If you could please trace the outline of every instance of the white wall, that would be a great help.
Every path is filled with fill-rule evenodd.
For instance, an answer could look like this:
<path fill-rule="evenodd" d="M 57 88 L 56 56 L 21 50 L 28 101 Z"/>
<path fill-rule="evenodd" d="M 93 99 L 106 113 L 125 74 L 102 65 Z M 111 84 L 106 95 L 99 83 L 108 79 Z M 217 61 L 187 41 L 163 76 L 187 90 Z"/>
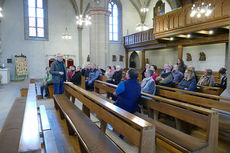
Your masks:
<path fill-rule="evenodd" d="M 202 45 L 197 46 L 185 47 L 183 51 L 183 58 L 185 62 L 186 65 L 191 65 L 195 66 L 196 70 L 200 70 L 203 71 L 208 68 L 212 69 L 213 71 L 217 71 L 221 68 L 219 67 L 225 66 L 225 54 L 226 44 L 224 43 L 220 43 L 220 44 Z M 204 52 L 206 55 L 206 61 L 199 61 L 200 53 L 200 52 Z M 190 53 L 192 57 L 192 61 L 186 61 L 186 53 Z"/>
<path fill-rule="evenodd" d="M 48 65 L 48 57 L 45 55 L 53 55 L 59 52 L 65 54 L 78 55 L 77 48 L 77 28 L 75 22 L 75 15 L 73 7 L 70 1 L 56 0 L 48 0 L 48 23 L 49 41 L 42 41 L 24 40 L 24 0 L 6 0 L 3 6 L 4 19 L 3 17 L 0 28 L 2 32 L 1 36 L 2 42 L 2 52 L 0 55 L 0 63 L 4 63 L 8 67 L 11 69 L 11 78 L 14 78 L 14 73 L 15 63 L 11 64 L 6 64 L 7 58 L 12 58 L 14 62 L 14 56 L 22 53 L 27 56 L 29 71 L 29 77 L 42 78 L 45 67 Z M 67 41 L 61 38 L 62 34 L 65 30 L 65 27 L 67 27 L 73 38 Z M 76 66 L 79 63 L 75 61 Z"/>
<path fill-rule="evenodd" d="M 177 61 L 178 55 L 178 49 L 176 48 L 168 48 L 170 49 L 165 49 L 149 51 L 148 52 L 147 50 L 145 55 L 147 59 L 148 58 L 150 66 L 151 65 L 155 65 L 159 68 L 163 68 L 164 64 L 166 63 L 175 65 Z"/>

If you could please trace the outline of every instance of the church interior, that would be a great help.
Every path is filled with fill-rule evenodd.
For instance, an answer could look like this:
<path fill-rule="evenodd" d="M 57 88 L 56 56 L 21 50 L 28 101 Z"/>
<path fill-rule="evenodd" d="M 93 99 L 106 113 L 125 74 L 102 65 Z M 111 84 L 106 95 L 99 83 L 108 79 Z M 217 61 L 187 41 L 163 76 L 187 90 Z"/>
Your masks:
<path fill-rule="evenodd" d="M 230 0 L 0 0 L 0 153 L 120 153 L 230 153 L 230 85 L 226 83 L 230 76 L 229 42 L 230 18 Z"/>

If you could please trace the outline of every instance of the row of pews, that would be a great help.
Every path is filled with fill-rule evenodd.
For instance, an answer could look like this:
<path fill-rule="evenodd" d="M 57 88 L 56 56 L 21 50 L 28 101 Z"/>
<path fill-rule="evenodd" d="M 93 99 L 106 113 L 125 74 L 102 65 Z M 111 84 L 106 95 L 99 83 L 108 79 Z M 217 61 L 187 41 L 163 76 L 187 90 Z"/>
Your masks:
<path fill-rule="evenodd" d="M 54 139 L 52 131 L 49 125 L 48 117 L 47 116 L 45 107 L 41 106 L 37 107 L 37 102 L 36 89 L 35 84 L 29 84 L 28 92 L 23 92 L 23 96 L 27 96 L 25 97 L 16 98 L 16 99 L 7 116 L 0 134 L 0 153 L 26 153 L 31 152 L 38 153 L 42 152 L 51 153 L 58 153 L 57 149 L 56 144 L 49 140 Z"/>
<path fill-rule="evenodd" d="M 95 153 L 112 153 L 125 152 L 121 148 L 114 143 L 106 134 L 106 130 L 107 124 L 111 125 L 114 129 L 116 131 L 123 136 L 132 144 L 138 148 L 139 153 L 155 153 L 155 127 L 151 123 L 124 110 L 97 96 L 91 92 L 87 91 L 84 89 L 71 83 L 65 83 L 65 95 L 54 95 L 55 108 L 59 110 L 61 119 L 65 119 L 68 127 L 69 135 L 77 135 L 77 141 L 80 147 L 82 153 L 86 152 Z M 100 125 L 99 128 L 91 121 L 90 117 L 90 113 L 94 113 L 100 121 Z M 77 98 L 82 104 L 82 112 L 74 103 Z"/>
<path fill-rule="evenodd" d="M 218 140 L 218 132 L 225 132 L 230 133 L 230 122 L 222 120 L 221 115 L 226 115 L 230 116 L 230 103 L 219 101 L 221 100 L 230 101 L 230 99 L 218 96 L 201 93 L 185 91 L 183 90 L 160 86 L 157 86 L 157 90 L 156 95 L 151 95 L 142 93 L 142 97 L 140 101 L 143 111 L 148 116 L 141 114 L 136 114 L 156 126 L 156 137 L 162 140 L 175 147 L 179 150 L 183 152 L 217 152 Z M 189 123 L 190 128 L 192 124 L 194 127 L 205 130 L 205 139 L 200 139 L 190 135 L 187 131 L 183 129 L 183 122 Z M 114 92 L 117 86 L 98 80 L 95 83 L 95 92 L 102 90 L 106 91 L 108 99 L 110 94 Z M 169 126 L 159 121 L 162 115 L 163 114 L 175 118 L 174 125 Z"/>

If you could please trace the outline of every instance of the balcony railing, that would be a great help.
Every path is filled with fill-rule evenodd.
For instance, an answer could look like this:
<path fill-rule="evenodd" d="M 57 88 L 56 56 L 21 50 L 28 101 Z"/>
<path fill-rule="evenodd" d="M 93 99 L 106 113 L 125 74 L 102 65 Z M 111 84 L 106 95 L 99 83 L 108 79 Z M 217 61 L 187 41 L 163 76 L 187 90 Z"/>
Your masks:
<path fill-rule="evenodd" d="M 150 30 L 140 32 L 126 36 L 124 38 L 125 46 L 129 45 L 133 45 L 146 42 L 150 41 L 155 40 L 155 38 L 153 34 L 153 27 L 152 29 L 148 29 Z"/>

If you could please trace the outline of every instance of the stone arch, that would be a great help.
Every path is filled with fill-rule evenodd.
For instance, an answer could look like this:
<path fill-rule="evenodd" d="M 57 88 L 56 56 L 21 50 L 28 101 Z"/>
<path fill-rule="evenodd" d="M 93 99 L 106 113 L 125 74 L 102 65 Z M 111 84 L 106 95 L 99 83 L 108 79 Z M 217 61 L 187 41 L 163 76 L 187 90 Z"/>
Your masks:
<path fill-rule="evenodd" d="M 136 51 L 132 52 L 130 56 L 130 58 L 129 62 L 130 60 L 129 65 L 131 61 L 133 58 L 134 63 L 135 61 L 136 67 L 134 68 L 139 69 L 141 69 L 141 63 L 140 58 Z M 129 66 L 129 67 L 130 67 L 131 66 Z"/>

